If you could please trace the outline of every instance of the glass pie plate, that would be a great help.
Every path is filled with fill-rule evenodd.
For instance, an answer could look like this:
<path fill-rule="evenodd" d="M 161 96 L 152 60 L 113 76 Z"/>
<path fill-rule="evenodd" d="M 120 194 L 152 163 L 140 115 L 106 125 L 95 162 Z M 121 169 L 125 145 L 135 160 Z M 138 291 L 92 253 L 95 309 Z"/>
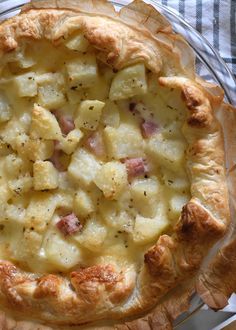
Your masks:
<path fill-rule="evenodd" d="M 219 54 L 209 43 L 206 39 L 202 36 L 189 24 L 175 11 L 172 9 L 159 3 L 158 0 L 143 0 L 147 3 L 150 3 L 160 11 L 171 23 L 175 31 L 183 36 L 190 44 L 196 56 L 196 69 L 198 74 L 204 79 L 217 84 L 224 90 L 226 102 L 236 106 L 236 80 L 227 66 Z M 29 0 L 0 0 L 0 22 L 17 14 L 25 3 L 29 2 Z M 201 308 L 204 304 L 198 295 L 194 294 L 191 300 L 189 311 L 183 314 L 174 321 L 174 328 L 180 330 L 181 324 L 187 320 Z M 118 0 L 116 1 L 111 1 L 115 6 L 118 11 L 125 5 L 132 1 L 126 0 Z"/>

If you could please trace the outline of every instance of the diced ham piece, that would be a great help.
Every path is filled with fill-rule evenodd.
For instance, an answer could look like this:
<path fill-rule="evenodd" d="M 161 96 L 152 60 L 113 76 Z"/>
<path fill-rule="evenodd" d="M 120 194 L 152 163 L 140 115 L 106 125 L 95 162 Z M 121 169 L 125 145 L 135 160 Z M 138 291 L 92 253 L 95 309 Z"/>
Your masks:
<path fill-rule="evenodd" d="M 56 225 L 57 227 L 61 232 L 64 236 L 72 235 L 82 229 L 82 226 L 80 222 L 74 213 L 72 213 L 68 215 L 61 218 L 61 219 Z"/>
<path fill-rule="evenodd" d="M 69 133 L 73 130 L 75 129 L 75 125 L 72 117 L 68 115 L 64 115 L 60 117 L 59 122 L 60 127 L 63 134 L 67 135 Z"/>
<path fill-rule="evenodd" d="M 52 141 L 54 142 L 54 150 L 58 150 L 56 151 L 61 150 L 61 145 L 59 141 L 57 140 Z"/>
<path fill-rule="evenodd" d="M 74 131 L 75 125 L 72 116 L 64 114 L 63 114 L 59 111 L 55 111 L 53 112 L 55 116 L 56 117 L 60 127 L 63 134 L 66 135 L 72 131 L 73 129 Z"/>
<path fill-rule="evenodd" d="M 144 138 L 149 138 L 158 132 L 159 126 L 157 124 L 152 121 L 143 121 L 141 124 L 141 131 Z"/>
<path fill-rule="evenodd" d="M 95 155 L 99 157 L 100 157 L 104 156 L 105 152 L 105 149 L 103 139 L 101 133 L 97 132 L 94 132 L 93 134 L 89 136 L 86 142 L 86 145 L 89 150 Z"/>
<path fill-rule="evenodd" d="M 55 140 L 54 143 L 54 152 L 51 158 L 49 159 L 53 164 L 58 171 L 62 172 L 66 170 L 64 165 L 61 162 L 60 158 L 63 152 L 64 151 L 60 150 L 60 142 Z"/>
<path fill-rule="evenodd" d="M 130 159 L 126 159 L 125 162 L 126 167 L 129 179 L 130 178 L 131 178 L 142 175 L 146 173 L 147 173 L 147 166 L 142 158 L 132 158 Z"/>

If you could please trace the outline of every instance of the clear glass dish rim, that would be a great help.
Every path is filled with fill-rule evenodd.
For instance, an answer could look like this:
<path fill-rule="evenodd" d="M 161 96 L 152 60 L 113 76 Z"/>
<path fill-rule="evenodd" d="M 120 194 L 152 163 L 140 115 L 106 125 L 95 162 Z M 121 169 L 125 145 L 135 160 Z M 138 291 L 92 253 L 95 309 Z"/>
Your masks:
<path fill-rule="evenodd" d="M 224 90 L 227 101 L 233 105 L 236 105 L 236 79 L 227 65 L 221 57 L 219 53 L 208 41 L 205 37 L 204 37 L 194 28 L 178 13 L 173 9 L 167 6 L 157 2 L 157 0 L 143 0 L 147 3 L 150 4 L 157 9 L 159 9 L 172 16 L 190 31 L 190 33 L 197 36 L 204 44 L 205 48 L 210 50 L 214 55 L 217 62 L 221 65 L 231 81 L 235 94 L 235 98 L 231 97 L 232 92 L 229 92 L 227 87 L 214 69 L 212 65 L 191 45 L 195 53 L 197 53 L 201 60 L 207 67 L 216 80 L 220 87 Z M 0 22 L 5 19 L 4 16 L 9 14 L 13 12 L 20 11 L 21 7 L 31 0 L 0 0 Z M 194 294 L 191 300 L 190 310 L 182 314 L 174 323 L 174 329 L 176 329 L 182 324 L 194 315 L 204 304 L 198 295 Z M 131 2 L 130 0 L 107 0 L 113 4 L 120 9 L 124 6 Z M 167 17 L 171 21 L 172 20 Z M 206 53 L 206 57 L 208 56 Z"/>

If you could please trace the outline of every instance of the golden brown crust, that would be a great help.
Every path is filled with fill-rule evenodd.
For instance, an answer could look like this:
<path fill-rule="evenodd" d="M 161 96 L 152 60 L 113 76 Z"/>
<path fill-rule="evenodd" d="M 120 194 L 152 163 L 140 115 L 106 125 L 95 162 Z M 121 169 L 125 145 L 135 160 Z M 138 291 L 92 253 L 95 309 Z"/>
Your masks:
<path fill-rule="evenodd" d="M 162 235 L 155 246 L 149 249 L 145 255 L 145 262 L 138 277 L 133 269 L 115 269 L 110 265 L 78 270 L 70 274 L 70 278 L 57 275 L 40 276 L 21 271 L 9 262 L 1 261 L 0 272 L 1 300 L 9 307 L 14 307 L 15 312 L 24 311 L 25 316 L 39 319 L 56 324 L 78 324 L 107 317 L 115 319 L 140 313 L 151 308 L 167 293 L 181 282 L 196 274 L 206 253 L 219 238 L 223 236 L 229 223 L 228 193 L 225 180 L 223 139 L 220 126 L 214 115 L 214 107 L 221 102 L 219 98 L 210 93 L 206 86 L 189 79 L 194 79 L 194 66 L 191 51 L 182 38 L 174 34 L 168 22 L 150 6 L 146 6 L 138 0 L 121 11 L 120 16 L 115 12 L 112 6 L 105 1 L 84 1 L 59 0 L 34 2 L 24 7 L 22 14 L 0 25 L 0 48 L 2 52 L 8 52 L 15 49 L 23 38 L 35 39 L 46 38 L 54 43 L 61 43 L 62 37 L 72 33 L 79 25 L 87 39 L 97 50 L 97 56 L 103 61 L 116 69 L 141 61 L 152 71 L 163 76 L 159 81 L 161 85 L 173 88 L 181 89 L 187 112 L 187 121 L 184 128 L 184 134 L 188 144 L 186 161 L 191 183 L 192 200 L 184 207 L 173 237 Z M 158 307 L 153 315 L 141 320 L 126 324 L 127 329 L 169 329 L 172 320 L 182 309 L 187 308 L 186 295 L 181 306 L 173 304 L 174 296 Z M 187 64 L 183 65 L 182 60 L 185 56 L 189 59 Z M 132 8 L 137 8 L 139 14 L 133 15 Z"/>
<path fill-rule="evenodd" d="M 224 146 L 222 130 L 219 123 L 215 117 L 213 111 L 211 104 L 211 99 L 208 98 L 204 89 L 199 85 L 184 78 L 160 78 L 160 82 L 166 86 L 180 88 L 186 101 L 188 114 L 187 123 L 183 129 L 183 132 L 188 143 L 187 158 L 187 165 L 191 179 L 191 193 L 197 203 L 208 210 L 222 228 L 229 223 L 230 217 L 228 202 L 228 192 L 226 180 Z"/>
<path fill-rule="evenodd" d="M 116 324 L 109 326 L 103 325 L 87 325 L 80 327 L 73 327 L 73 329 L 90 330 L 155 330 L 153 329 L 167 330 L 172 329 L 172 323 L 181 313 L 185 312 L 189 309 L 190 301 L 191 297 L 194 292 L 192 282 L 188 281 L 183 285 L 178 286 L 171 294 L 168 298 L 149 313 L 142 317 L 133 321 L 128 321 L 121 324 Z M 4 330 L 46 330 L 59 329 L 68 330 L 72 327 L 62 327 L 57 326 L 53 328 L 38 324 L 37 322 L 21 321 L 16 321 L 10 317 L 8 313 L 0 312 L 0 324 Z"/>
<path fill-rule="evenodd" d="M 149 69 L 157 73 L 162 71 L 167 75 L 173 75 L 180 73 L 189 77 L 194 77 L 194 62 L 193 57 L 182 38 L 171 31 L 169 25 L 166 29 L 166 19 L 158 20 L 156 24 L 157 32 L 159 31 L 160 37 L 158 38 L 158 33 L 154 36 L 149 28 L 149 25 L 153 26 L 154 20 L 145 26 L 138 27 L 134 26 L 139 18 L 139 14 L 136 14 L 137 18 L 130 19 L 124 8 L 121 17 L 114 10 L 112 6 L 105 1 L 80 1 L 79 3 L 72 0 L 65 1 L 55 1 L 49 2 L 45 1 L 33 3 L 24 7 L 21 15 L 13 18 L 1 25 L 0 30 L 0 48 L 4 51 L 9 51 L 16 48 L 20 39 L 25 38 L 39 39 L 44 37 L 55 42 L 59 42 L 60 38 L 71 33 L 78 26 L 80 26 L 85 36 L 92 45 L 100 51 L 97 55 L 100 59 L 117 69 L 143 60 Z M 188 53 L 189 60 L 185 68 L 181 61 L 185 55 L 180 50 L 179 43 L 185 44 L 184 51 Z M 133 3 L 133 7 L 139 7 L 143 6 L 141 1 L 138 0 Z M 45 11 L 44 8 L 57 8 L 57 10 Z M 152 14 L 155 10 L 150 6 Z M 126 18 L 124 23 L 123 17 Z M 66 10 L 63 8 L 70 8 Z"/>
<path fill-rule="evenodd" d="M 42 277 L 37 280 L 37 286 L 34 292 L 34 298 L 39 299 L 46 298 L 50 299 L 50 298 L 58 296 L 58 291 L 62 283 L 59 277 L 55 275 L 51 274 Z"/>
<path fill-rule="evenodd" d="M 228 304 L 228 300 L 232 293 L 236 291 L 236 283 L 235 279 L 236 265 L 236 241 L 234 228 L 230 241 L 227 245 L 220 249 L 220 250 L 205 271 L 203 271 L 198 279 L 196 286 L 196 289 L 205 303 L 214 310 L 218 310 L 223 308 Z M 235 145 L 236 137 L 235 128 L 236 122 L 236 110 L 232 106 L 224 104 L 223 106 L 218 109 L 217 114 L 221 122 L 224 129 L 224 135 L 227 154 L 227 177 L 230 196 L 231 210 L 232 218 L 235 218 L 236 210 L 236 143 Z"/>
<path fill-rule="evenodd" d="M 48 275 L 35 277 L 33 274 L 25 273 L 16 268 L 11 262 L 1 261 L 0 266 L 0 286 L 2 294 L 5 297 L 2 299 L 9 308 L 14 308 L 15 313 L 24 311 L 24 315 L 29 317 L 36 318 L 59 324 L 72 324 L 88 322 L 88 313 L 90 318 L 97 319 L 104 317 L 106 314 L 110 304 L 118 304 L 124 301 L 132 292 L 135 281 L 135 274 L 133 269 L 127 269 L 116 271 L 112 265 L 100 266 L 94 266 L 89 268 L 76 270 L 70 274 L 70 280 L 61 276 L 55 275 Z M 68 315 L 61 314 L 63 310 L 67 311 Z"/>
<path fill-rule="evenodd" d="M 218 235 L 222 235 L 222 227 L 217 224 L 208 212 L 195 203 L 190 202 L 183 207 L 183 208 L 180 220 L 176 227 L 176 236 L 171 238 L 168 236 L 161 236 L 157 244 L 148 251 L 145 255 L 145 261 L 152 275 L 158 277 L 160 282 L 160 277 L 164 277 L 165 280 L 173 277 L 173 281 L 177 281 L 180 273 L 184 274 L 186 272 L 190 274 L 198 269 L 208 245 L 212 245 L 212 241 L 216 240 Z M 201 250 L 200 246 L 203 246 L 202 251 Z"/>

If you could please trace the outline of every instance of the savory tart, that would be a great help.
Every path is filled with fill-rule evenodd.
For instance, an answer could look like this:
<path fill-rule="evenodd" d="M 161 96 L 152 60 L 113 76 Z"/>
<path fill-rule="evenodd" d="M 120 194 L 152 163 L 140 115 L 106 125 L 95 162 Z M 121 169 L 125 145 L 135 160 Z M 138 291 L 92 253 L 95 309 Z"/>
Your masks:
<path fill-rule="evenodd" d="M 59 0 L 34 2 L 24 7 L 21 14 L 2 23 L 0 27 L 0 202 L 0 308 L 15 319 L 33 320 L 57 326 L 78 325 L 99 320 L 121 322 L 127 317 L 136 318 L 163 302 L 172 289 L 194 277 L 211 247 L 224 235 L 230 222 L 224 160 L 224 145 L 221 127 L 213 112 L 221 106 L 223 97 L 195 75 L 193 54 L 184 40 L 172 31 L 170 24 L 152 7 L 137 0 L 117 13 L 111 4 L 104 0 L 88 1 Z"/>

